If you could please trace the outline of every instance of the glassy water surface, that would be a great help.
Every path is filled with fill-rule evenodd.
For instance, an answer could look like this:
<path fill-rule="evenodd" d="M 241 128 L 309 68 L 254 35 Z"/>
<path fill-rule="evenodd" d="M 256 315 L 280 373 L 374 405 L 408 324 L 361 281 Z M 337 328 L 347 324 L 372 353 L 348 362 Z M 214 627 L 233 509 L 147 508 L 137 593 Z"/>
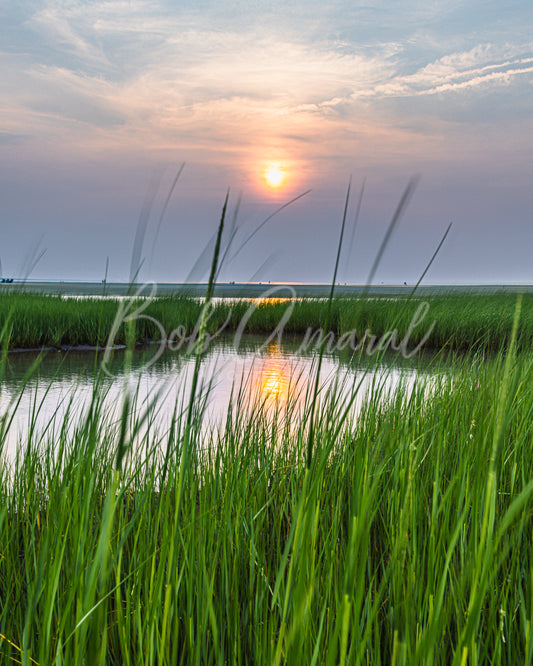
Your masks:
<path fill-rule="evenodd" d="M 68 409 L 70 423 L 74 423 L 77 415 L 81 415 L 91 400 L 96 375 L 100 373 L 105 395 L 106 408 L 118 414 L 126 385 L 130 385 L 138 410 L 154 399 L 155 424 L 162 434 L 169 425 L 176 406 L 183 408 L 188 404 L 195 358 L 184 353 L 166 349 L 156 361 L 152 362 L 158 350 L 158 345 L 150 345 L 134 352 L 130 371 L 127 376 L 124 369 L 125 351 L 115 351 L 107 373 L 101 373 L 103 354 L 92 352 L 48 352 L 40 358 L 36 369 L 32 369 L 39 359 L 36 353 L 9 354 L 0 393 L 0 409 L 2 414 L 8 412 L 14 416 L 4 443 L 4 454 L 12 458 L 18 446 L 24 447 L 29 424 L 33 423 L 37 432 L 57 432 L 62 426 Z M 219 425 L 226 415 L 228 406 L 239 391 L 246 397 L 263 401 L 269 407 L 283 407 L 291 395 L 295 402 L 301 401 L 314 376 L 316 365 L 316 351 L 302 352 L 300 339 L 265 344 L 263 337 L 246 335 L 236 349 L 233 338 L 218 338 L 212 342 L 203 357 L 200 376 L 203 396 L 209 384 L 204 422 L 206 427 Z M 405 359 L 399 354 L 389 354 L 379 360 L 360 353 L 356 358 L 347 350 L 325 354 L 319 381 L 324 389 L 335 379 L 341 383 L 341 391 L 351 396 L 358 389 L 352 405 L 355 414 L 377 380 L 385 390 L 384 395 L 400 386 L 409 392 L 417 377 L 430 378 L 434 371 L 423 357 Z"/>

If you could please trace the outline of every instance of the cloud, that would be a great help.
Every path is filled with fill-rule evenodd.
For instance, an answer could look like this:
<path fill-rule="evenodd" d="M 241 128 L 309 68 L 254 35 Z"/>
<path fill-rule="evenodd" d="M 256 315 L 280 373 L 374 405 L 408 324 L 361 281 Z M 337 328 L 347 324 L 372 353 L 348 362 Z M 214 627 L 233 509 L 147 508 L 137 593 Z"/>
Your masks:
<path fill-rule="evenodd" d="M 391 35 L 396 10 L 383 1 L 371 11 L 357 3 L 349 9 L 341 1 L 320 10 L 321 3 L 312 3 L 300 31 L 287 29 L 289 12 L 277 5 L 246 12 L 235 2 L 221 8 L 209 2 L 192 8 L 183 5 L 180 9 L 158 2 L 127 2 L 120 0 L 85 3 L 48 0 L 26 20 L 36 37 L 32 50 L 10 55 L 10 76 L 0 86 L 10 100 L 1 113 L 6 132 L 68 138 L 70 145 L 167 150 L 212 152 L 219 156 L 243 155 L 253 148 L 325 154 L 353 153 L 365 140 L 396 146 L 414 141 L 418 114 L 425 114 L 419 135 L 438 137 L 443 127 L 437 122 L 460 102 L 475 106 L 480 93 L 500 92 L 502 86 L 531 80 L 533 69 L 532 44 L 487 42 L 466 50 L 432 42 L 431 55 L 413 51 L 420 20 L 436 21 L 458 9 L 461 3 L 453 2 L 411 15 L 402 30 L 410 29 L 412 40 Z M 342 23 L 343 9 L 368 21 L 392 11 L 387 22 L 389 39 L 380 43 L 378 30 L 371 41 L 359 42 Z M 303 17 L 305 6 L 296 4 L 291 11 Z M 273 22 L 276 15 L 284 16 L 277 27 Z M 431 108 L 423 100 L 437 99 Z M 318 29 L 323 16 L 323 36 Z"/>
<path fill-rule="evenodd" d="M 75 23 L 71 20 L 75 15 L 71 6 L 61 2 L 54 2 L 38 11 L 28 20 L 28 24 L 50 43 L 54 44 L 56 48 L 65 49 L 85 62 L 95 61 L 102 63 L 108 63 L 101 50 L 95 44 L 94 40 L 85 39 L 76 27 Z"/>
<path fill-rule="evenodd" d="M 370 94 L 379 97 L 416 96 L 468 90 L 482 85 L 499 84 L 507 84 L 517 76 L 531 75 L 533 69 L 532 44 L 525 44 L 519 53 L 509 59 L 505 59 L 513 49 L 507 48 L 497 49 L 489 45 L 478 45 L 468 51 L 446 55 L 408 75 L 400 75 L 393 77 L 390 81 L 378 86 Z"/>
<path fill-rule="evenodd" d="M 304 41 L 288 41 L 263 31 L 243 32 L 202 27 L 182 14 L 166 15 L 158 12 L 156 4 L 149 4 L 147 12 L 141 12 L 141 5 L 121 2 L 93 3 L 85 5 L 56 1 L 48 3 L 27 21 L 42 41 L 43 52 L 49 47 L 59 53 L 52 63 L 24 57 L 12 63 L 13 81 L 8 90 L 13 108 L 18 109 L 16 124 L 30 114 L 33 130 L 49 132 L 55 122 L 59 129 L 62 118 L 70 135 L 76 131 L 75 121 L 83 123 L 79 128 L 86 144 L 88 127 L 127 134 L 131 142 L 140 141 L 199 144 L 235 133 L 235 144 L 251 139 L 257 132 L 298 134 L 303 122 L 288 119 L 291 114 L 306 115 L 305 107 L 317 109 L 331 98 L 348 95 L 356 88 L 365 89 L 381 81 L 390 69 L 387 58 L 347 52 L 328 43 L 309 44 Z M 116 133 L 113 140 L 121 140 Z"/>

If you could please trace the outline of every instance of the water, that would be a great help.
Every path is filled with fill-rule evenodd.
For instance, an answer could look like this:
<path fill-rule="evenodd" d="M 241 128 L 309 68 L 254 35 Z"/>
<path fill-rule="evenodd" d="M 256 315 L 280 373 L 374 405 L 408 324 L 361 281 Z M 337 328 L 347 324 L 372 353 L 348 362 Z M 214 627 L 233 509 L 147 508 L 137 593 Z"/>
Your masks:
<path fill-rule="evenodd" d="M 164 433 L 176 408 L 187 408 L 195 359 L 182 351 L 166 350 L 153 362 L 159 351 L 159 345 L 150 345 L 133 353 L 131 372 L 126 376 L 124 369 L 125 351 L 116 351 L 102 374 L 103 353 L 90 352 L 47 352 L 40 360 L 37 370 L 31 370 L 37 359 L 37 353 L 9 354 L 4 378 L 0 388 L 0 410 L 3 415 L 8 409 L 14 416 L 4 444 L 4 454 L 12 459 L 18 447 L 24 447 L 30 422 L 38 433 L 59 432 L 68 410 L 70 424 L 84 412 L 91 400 L 96 373 L 100 372 L 102 384 L 106 393 L 105 402 L 108 412 L 118 416 L 126 384 L 130 386 L 140 411 L 155 398 L 156 411 L 154 421 L 160 433 Z M 228 406 L 240 388 L 244 395 L 264 401 L 268 408 L 283 407 L 291 395 L 298 405 L 310 385 L 316 365 L 316 351 L 301 352 L 301 340 L 284 340 L 266 345 L 260 336 L 245 335 L 236 349 L 233 338 L 218 338 L 211 343 L 203 358 L 200 377 L 204 396 L 206 384 L 210 385 L 204 422 L 205 428 L 221 423 L 227 413 Z M 321 384 L 324 388 L 336 378 L 342 382 L 342 392 L 351 396 L 360 382 L 353 404 L 355 414 L 376 380 L 382 383 L 386 393 L 401 385 L 403 390 L 410 390 L 418 376 L 429 377 L 433 371 L 423 359 L 404 359 L 400 354 L 388 355 L 378 364 L 375 357 L 363 355 L 355 359 L 347 351 L 326 353 L 322 363 Z M 15 410 L 9 406 L 21 398 Z"/>

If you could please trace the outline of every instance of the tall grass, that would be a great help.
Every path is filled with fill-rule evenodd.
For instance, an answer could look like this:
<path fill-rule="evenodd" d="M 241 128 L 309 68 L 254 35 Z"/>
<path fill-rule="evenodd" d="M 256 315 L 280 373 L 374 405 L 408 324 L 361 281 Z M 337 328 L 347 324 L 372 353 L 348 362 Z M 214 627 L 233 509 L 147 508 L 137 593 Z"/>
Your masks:
<path fill-rule="evenodd" d="M 399 391 L 383 401 L 383 388 L 377 385 L 359 416 L 338 425 L 343 406 L 339 388 L 326 393 L 317 405 L 314 428 L 317 442 L 311 475 L 305 465 L 310 407 L 290 405 L 277 411 L 260 401 L 249 404 L 241 392 L 220 428 L 202 426 L 202 405 L 188 425 L 186 400 L 176 408 L 170 429 L 160 433 L 149 411 L 132 401 L 128 415 L 128 432 L 138 439 L 118 472 L 113 469 L 122 427 L 103 406 L 104 395 L 98 385 L 85 416 L 48 432 L 41 444 L 32 427 L 15 463 L 2 459 L 0 521 L 0 652 L 5 663 L 46 664 L 273 663 L 531 663 L 533 595 L 532 529 L 533 492 L 531 356 L 521 354 L 511 363 L 502 354 L 458 364 L 429 387 L 421 383 L 411 392 Z M 180 474 L 186 432 L 192 445 L 187 475 Z M 181 487 L 181 509 L 176 512 L 177 494 Z"/>
<path fill-rule="evenodd" d="M 107 343 L 117 312 L 118 301 L 111 299 L 85 299 L 74 302 L 57 296 L 6 293 L 0 295 L 0 331 L 8 321 L 11 331 L 9 348 L 34 348 L 83 345 L 102 346 Z M 515 297 L 508 295 L 450 295 L 426 298 L 429 308 L 423 322 L 412 331 L 410 340 L 414 347 L 423 339 L 432 321 L 437 322 L 426 342 L 426 347 L 471 351 L 497 351 L 508 344 L 512 328 Z M 415 299 L 359 299 L 333 298 L 327 328 L 339 336 L 354 329 L 362 339 L 367 329 L 378 337 L 396 328 L 400 339 L 404 337 L 421 301 Z M 182 325 L 187 336 L 197 332 L 203 304 L 198 300 L 177 296 L 155 298 L 143 313 L 159 321 L 168 335 Z M 304 299 L 294 302 L 291 314 L 283 329 L 286 334 L 305 334 L 309 328 L 316 330 L 325 326 L 328 301 Z M 255 304 L 254 310 L 247 322 L 246 331 L 253 333 L 270 333 L 276 328 L 290 304 L 286 301 L 263 301 Z M 206 325 L 206 331 L 213 334 L 226 323 L 226 331 L 236 331 L 251 302 L 219 302 L 214 306 Z M 533 295 L 524 295 L 521 322 L 517 343 L 518 349 L 529 349 L 533 343 Z M 147 319 L 138 319 L 135 328 L 135 343 L 161 339 L 160 329 Z M 114 340 L 115 344 L 126 344 L 126 326 L 121 325 Z M 142 303 L 133 301 L 130 312 Z"/>

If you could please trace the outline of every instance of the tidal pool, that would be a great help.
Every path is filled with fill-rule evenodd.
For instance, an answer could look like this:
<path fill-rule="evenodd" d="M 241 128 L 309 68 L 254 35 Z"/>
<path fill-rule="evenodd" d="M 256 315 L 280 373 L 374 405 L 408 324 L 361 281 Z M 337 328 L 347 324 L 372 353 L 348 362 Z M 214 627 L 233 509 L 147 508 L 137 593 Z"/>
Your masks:
<path fill-rule="evenodd" d="M 98 374 L 106 408 L 119 414 L 125 389 L 128 385 L 138 411 L 150 406 L 152 412 L 151 425 L 161 434 L 169 427 L 174 410 L 185 409 L 189 398 L 195 359 L 184 352 L 167 349 L 153 362 L 160 348 L 156 345 L 149 345 L 133 352 L 129 372 L 125 370 L 126 353 L 122 350 L 115 351 L 110 362 L 102 369 L 103 353 L 74 351 L 64 352 L 49 351 L 40 356 L 30 352 L 9 354 L 0 388 L 0 413 L 12 421 L 4 435 L 3 454 L 12 459 L 18 449 L 26 448 L 29 429 L 34 429 L 33 442 L 45 441 L 48 434 L 60 432 L 66 420 L 73 426 L 90 403 Z M 262 336 L 244 335 L 237 347 L 231 336 L 214 340 L 202 357 L 200 377 L 200 395 L 204 397 L 206 406 L 203 421 L 206 427 L 216 427 L 226 418 L 229 403 L 237 401 L 237 396 L 265 402 L 267 409 L 281 409 L 290 401 L 298 406 L 314 382 L 317 360 L 316 349 L 302 352 L 300 339 L 294 338 L 266 344 Z M 379 386 L 381 395 L 386 397 L 400 387 L 402 391 L 410 391 L 418 377 L 429 379 L 436 373 L 427 355 L 405 360 L 399 353 L 389 353 L 379 358 L 364 353 L 355 355 L 346 351 L 325 353 L 320 374 L 322 393 L 335 381 L 342 395 L 350 397 L 356 392 L 352 407 L 355 415 L 368 395 Z"/>

